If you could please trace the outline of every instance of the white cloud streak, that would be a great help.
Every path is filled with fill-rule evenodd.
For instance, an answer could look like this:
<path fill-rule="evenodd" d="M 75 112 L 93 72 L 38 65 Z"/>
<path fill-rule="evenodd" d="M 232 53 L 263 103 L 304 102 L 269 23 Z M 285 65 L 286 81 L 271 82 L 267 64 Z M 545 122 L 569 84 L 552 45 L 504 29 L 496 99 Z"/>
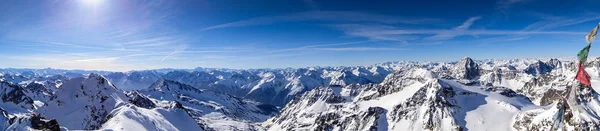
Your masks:
<path fill-rule="evenodd" d="M 200 31 L 205 31 L 222 28 L 242 27 L 247 26 L 265 25 L 274 23 L 294 21 L 325 21 L 330 22 L 334 21 L 351 22 L 371 22 L 391 24 L 425 24 L 440 21 L 437 19 L 431 19 L 427 18 L 423 19 L 416 19 L 400 18 L 392 16 L 373 14 L 357 12 L 339 11 L 313 11 L 309 12 L 305 12 L 286 15 L 276 16 L 270 16 L 253 18 L 245 20 L 218 25 L 205 28 Z"/>
<path fill-rule="evenodd" d="M 462 30 L 460 31 L 468 29 L 472 26 L 474 22 L 482 18 L 479 16 L 474 16 L 476 17 L 472 17 L 467 20 L 464 22 L 463 23 L 463 24 L 459 26 L 454 28 L 454 30 Z"/>
<path fill-rule="evenodd" d="M 172 52 L 161 59 L 161 62 L 170 58 L 174 55 L 175 55 L 182 52 L 186 49 L 187 49 L 187 46 L 182 46 L 176 49 Z"/>
<path fill-rule="evenodd" d="M 586 32 L 555 31 L 537 31 L 515 30 L 496 30 L 474 29 L 469 29 L 474 23 L 477 20 L 481 19 L 481 17 L 472 17 L 458 26 L 451 29 L 403 29 L 396 27 L 384 25 L 375 25 L 355 24 L 351 24 L 333 25 L 333 27 L 342 31 L 346 34 L 351 36 L 355 36 L 364 37 L 373 40 L 384 40 L 397 41 L 416 40 L 420 39 L 437 41 L 435 40 L 449 40 L 459 36 L 464 36 L 468 35 L 477 36 L 481 35 L 490 36 L 515 35 L 577 35 L 586 34 Z M 390 37 L 394 37 L 401 38 L 403 39 L 384 39 Z M 424 35 L 434 35 L 428 37 L 420 38 Z"/>
<path fill-rule="evenodd" d="M 343 47 L 339 48 L 315 48 L 315 50 L 333 51 L 378 51 L 395 50 L 406 50 L 403 48 L 384 48 L 366 47 Z"/>
<path fill-rule="evenodd" d="M 324 47 L 339 46 L 352 45 L 357 44 L 361 44 L 369 42 L 370 41 L 358 41 L 354 42 L 349 42 L 341 43 L 329 44 L 311 45 L 299 47 L 291 48 L 282 49 L 270 51 L 270 53 L 283 52 L 297 51 L 306 50 L 311 50 L 320 47 Z"/>
<path fill-rule="evenodd" d="M 600 20 L 600 18 L 599 14 L 593 14 L 582 16 L 575 18 L 568 18 L 559 16 L 555 16 L 543 14 L 535 14 L 539 17 L 544 20 L 542 20 L 529 25 L 522 30 L 527 31 L 535 31 L 548 30 L 563 27 L 575 25 L 587 22 L 598 20 Z"/>

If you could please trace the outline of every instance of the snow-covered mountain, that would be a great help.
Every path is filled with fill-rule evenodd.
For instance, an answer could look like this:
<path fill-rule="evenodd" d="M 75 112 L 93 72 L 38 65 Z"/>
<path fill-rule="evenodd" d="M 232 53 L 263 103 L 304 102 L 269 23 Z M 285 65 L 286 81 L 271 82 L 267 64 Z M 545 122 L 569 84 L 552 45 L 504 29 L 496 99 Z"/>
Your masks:
<path fill-rule="evenodd" d="M 91 130 L 100 128 L 104 122 L 108 121 L 108 116 L 110 112 L 128 101 L 128 100 L 123 91 L 113 86 L 113 84 L 100 75 L 92 73 L 87 77 L 81 77 L 70 79 L 62 85 L 56 93 L 56 97 L 45 104 L 47 105 L 36 111 L 39 115 L 51 118 L 55 118 L 61 125 L 71 129 L 84 129 Z"/>
<path fill-rule="evenodd" d="M 148 88 L 151 84 L 157 81 L 164 74 L 157 71 L 149 70 L 144 70 L 146 71 L 142 71 L 120 72 L 116 72 L 106 75 L 106 78 L 113 83 L 116 87 L 121 89 L 124 90 L 139 90 Z"/>
<path fill-rule="evenodd" d="M 467 57 L 457 62 L 417 62 L 405 61 L 381 63 L 370 66 L 340 67 L 323 67 L 237 70 L 200 68 L 192 70 L 176 70 L 172 69 L 119 72 L 104 72 L 88 74 L 84 71 L 76 71 L 45 69 L 3 69 L 0 78 L 0 130 L 30 130 L 40 128 L 54 128 L 58 124 L 64 129 L 139 130 L 500 130 L 550 130 L 557 127 L 567 130 L 600 130 L 600 100 L 594 88 L 600 87 L 600 59 L 590 59 L 585 68 L 592 77 L 592 88 L 584 87 L 573 80 L 576 70 L 575 59 L 545 59 L 475 60 Z M 30 124 L 42 120 L 44 126 L 35 128 Z"/>
<path fill-rule="evenodd" d="M 22 87 L 18 85 L 13 84 L 6 82 L 0 81 L 0 107 L 4 108 L 6 112 L 7 111 L 12 113 L 21 112 L 25 112 L 28 110 L 33 110 L 34 108 L 34 102 L 32 98 L 27 95 L 26 94 L 26 90 Z"/>
<path fill-rule="evenodd" d="M 426 130 L 494 130 L 502 131 L 513 130 L 551 130 L 554 124 L 561 125 L 556 127 L 567 130 L 599 130 L 598 120 L 600 110 L 598 94 L 591 88 L 584 87 L 573 81 L 576 68 L 573 62 L 568 62 L 551 59 L 545 62 L 539 61 L 522 60 L 475 62 L 468 57 L 456 63 L 422 63 L 388 75 L 382 83 L 376 84 L 355 84 L 343 86 L 325 86 L 314 89 L 295 98 L 284 107 L 279 114 L 263 123 L 268 130 Z M 587 71 L 593 75 L 593 87 L 598 86 L 598 78 L 599 60 L 589 61 Z M 563 109 L 560 103 L 568 103 Z"/>
<path fill-rule="evenodd" d="M 2 98 L 0 109 L 2 114 L 0 118 L 1 130 L 29 130 L 38 129 L 43 130 L 57 127 L 59 123 L 61 128 L 73 130 L 93 130 L 97 129 L 108 130 L 263 130 L 259 123 L 269 118 L 278 111 L 276 107 L 240 98 L 230 95 L 197 88 L 176 82 L 160 79 L 149 88 L 144 90 L 128 92 L 115 87 L 110 81 L 100 74 L 92 73 L 85 77 L 79 77 L 66 80 L 61 86 L 53 90 L 49 87 L 37 82 L 31 82 L 26 86 L 0 81 L 0 93 Z M 36 127 L 33 123 L 44 121 L 43 126 Z M 54 121 L 57 124 L 46 124 Z"/>
<path fill-rule="evenodd" d="M 149 98 L 144 98 L 140 97 L 140 99 L 147 99 L 160 102 L 165 101 L 177 101 L 188 114 L 205 130 L 257 130 L 261 129 L 260 124 L 255 124 L 264 121 L 271 116 L 278 112 L 276 107 L 238 98 L 231 95 L 215 92 L 208 90 L 198 89 L 194 87 L 169 80 L 160 79 L 148 89 L 140 91 L 140 94 L 145 94 Z M 151 106 L 157 104 L 142 104 Z M 140 103 L 149 103 L 147 102 L 137 102 Z"/>
<path fill-rule="evenodd" d="M 208 89 L 224 93 L 237 95 L 236 96 L 278 106 L 283 106 L 297 95 L 305 92 L 319 86 L 333 85 L 337 85 L 377 83 L 382 81 L 385 76 L 391 72 L 390 69 L 386 69 L 379 66 L 370 67 L 370 66 L 364 67 L 340 67 L 318 68 L 281 69 L 279 70 L 264 70 L 222 71 L 218 70 L 198 72 L 188 72 L 182 71 L 170 72 L 163 76 L 166 79 L 175 81 L 203 89 Z"/>

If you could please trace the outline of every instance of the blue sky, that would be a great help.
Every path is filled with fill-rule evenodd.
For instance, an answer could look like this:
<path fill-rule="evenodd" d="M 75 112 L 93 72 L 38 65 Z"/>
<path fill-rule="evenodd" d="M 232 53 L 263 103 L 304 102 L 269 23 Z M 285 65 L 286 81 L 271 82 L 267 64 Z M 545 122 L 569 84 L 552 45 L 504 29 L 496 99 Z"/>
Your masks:
<path fill-rule="evenodd" d="M 420 61 L 455 61 L 467 56 L 478 59 L 540 58 L 574 56 L 586 44 L 584 37 L 600 20 L 600 2 L 595 0 L 565 1 L 520 0 L 480 1 L 469 0 L 449 1 L 351 1 L 337 1 L 301 0 L 295 1 L 267 0 L 248 1 L 228 0 L 211 1 L 207 0 L 4 0 L 0 2 L 0 67 L 33 68 L 93 69 L 119 71 L 164 68 L 190 68 L 201 67 L 245 69 L 250 68 L 280 68 L 289 67 L 369 65 L 381 62 L 405 60 Z M 591 56 L 599 55 L 592 45 Z"/>

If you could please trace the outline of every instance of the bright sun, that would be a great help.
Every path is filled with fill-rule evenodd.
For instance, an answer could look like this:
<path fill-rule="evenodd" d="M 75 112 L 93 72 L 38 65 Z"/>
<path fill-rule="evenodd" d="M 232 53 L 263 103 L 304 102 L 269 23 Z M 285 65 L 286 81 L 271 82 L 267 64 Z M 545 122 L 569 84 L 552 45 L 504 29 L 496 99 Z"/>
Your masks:
<path fill-rule="evenodd" d="M 94 6 L 99 4 L 102 3 L 103 0 L 82 0 L 84 4 L 91 5 L 93 5 Z"/>

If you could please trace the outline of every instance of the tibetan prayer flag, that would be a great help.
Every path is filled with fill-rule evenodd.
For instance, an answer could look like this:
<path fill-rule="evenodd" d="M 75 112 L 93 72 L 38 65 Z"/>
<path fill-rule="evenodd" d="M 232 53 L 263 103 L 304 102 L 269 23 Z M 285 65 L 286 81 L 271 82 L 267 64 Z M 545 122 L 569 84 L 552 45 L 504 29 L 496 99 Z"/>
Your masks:
<path fill-rule="evenodd" d="M 585 47 L 578 53 L 577 57 L 578 55 L 578 59 L 580 63 L 586 63 L 588 55 L 591 45 L 592 44 L 587 44 L 589 45 Z"/>
<path fill-rule="evenodd" d="M 598 30 L 600 27 L 600 22 L 599 25 L 598 25 L 587 35 L 586 36 L 586 41 L 591 44 L 592 42 L 595 38 L 597 34 Z"/>
<path fill-rule="evenodd" d="M 583 84 L 590 86 L 591 86 L 590 77 L 584 69 L 583 67 L 583 63 L 580 62 L 578 68 L 579 68 L 576 76 L 575 79 L 579 81 Z"/>

